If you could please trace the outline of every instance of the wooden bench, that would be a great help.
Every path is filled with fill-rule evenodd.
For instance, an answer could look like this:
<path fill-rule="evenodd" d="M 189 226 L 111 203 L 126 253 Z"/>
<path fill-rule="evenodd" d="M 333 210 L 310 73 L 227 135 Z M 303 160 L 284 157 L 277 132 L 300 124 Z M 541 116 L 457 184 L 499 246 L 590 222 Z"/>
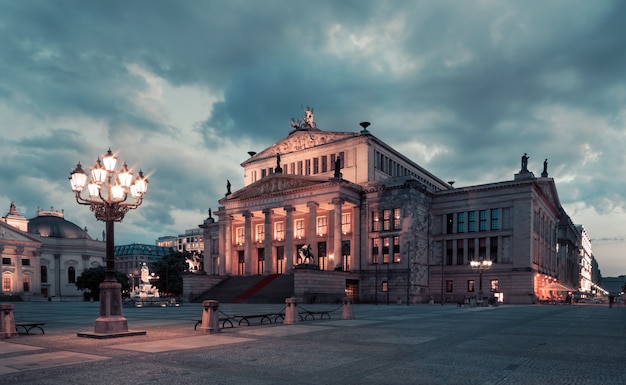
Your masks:
<path fill-rule="evenodd" d="M 41 334 L 45 334 L 45 330 L 41 327 L 45 325 L 45 323 L 37 322 L 16 322 L 15 324 L 16 332 L 18 332 L 18 334 L 26 334 L 26 335 L 30 334 L 30 331 L 34 329 L 39 329 L 41 332 Z M 22 332 L 19 332 L 21 328 Z"/>
<path fill-rule="evenodd" d="M 222 326 L 222 328 L 226 328 L 228 324 L 229 329 L 234 327 L 234 325 L 231 320 L 231 317 L 220 317 L 219 320 Z M 202 324 L 202 319 L 194 319 L 196 320 L 192 320 L 195 322 L 194 329 L 195 330 L 197 330 L 197 327 Z"/>

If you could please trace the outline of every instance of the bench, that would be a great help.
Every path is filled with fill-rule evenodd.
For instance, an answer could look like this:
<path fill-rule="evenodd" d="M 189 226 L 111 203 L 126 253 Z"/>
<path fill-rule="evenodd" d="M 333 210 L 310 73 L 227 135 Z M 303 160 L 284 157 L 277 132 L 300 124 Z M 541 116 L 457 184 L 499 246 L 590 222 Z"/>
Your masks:
<path fill-rule="evenodd" d="M 262 314 L 240 315 L 235 315 L 231 317 L 234 319 L 239 319 L 238 325 L 239 323 L 240 327 L 244 321 L 246 326 L 250 326 L 251 319 L 258 319 L 259 321 L 255 323 L 260 325 L 266 322 L 271 325 L 273 316 L 276 321 L 278 315 L 273 313 L 264 313 Z"/>
<path fill-rule="evenodd" d="M 222 328 L 226 328 L 227 323 L 229 326 L 227 327 L 232 328 L 234 327 L 230 317 L 220 317 L 219 320 L 222 326 Z M 202 323 L 202 319 L 196 319 L 192 321 L 195 321 L 194 330 L 197 330 L 197 326 L 201 325 Z"/>
<path fill-rule="evenodd" d="M 41 334 L 45 334 L 45 330 L 41 327 L 45 325 L 45 323 L 37 322 L 16 322 L 15 325 L 16 332 L 18 332 L 18 334 L 26 334 L 26 335 L 30 334 L 30 331 L 34 329 L 39 329 L 41 332 Z M 21 328 L 22 332 L 19 332 Z"/>

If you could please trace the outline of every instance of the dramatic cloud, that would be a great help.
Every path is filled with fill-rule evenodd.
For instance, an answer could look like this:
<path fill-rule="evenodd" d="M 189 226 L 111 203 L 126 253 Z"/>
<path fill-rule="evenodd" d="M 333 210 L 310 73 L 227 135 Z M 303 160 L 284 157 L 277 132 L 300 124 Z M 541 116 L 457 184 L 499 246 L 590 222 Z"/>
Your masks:
<path fill-rule="evenodd" d="M 359 131 L 359 121 L 371 121 L 370 131 L 444 180 L 454 180 L 456 187 L 511 179 L 520 167 L 520 156 L 526 152 L 530 157 L 529 168 L 538 176 L 547 157 L 549 175 L 555 178 L 561 201 L 575 223 L 583 224 L 599 247 L 593 249 L 604 275 L 626 274 L 623 261 L 626 159 L 626 50 L 624 46 L 626 3 L 619 1 L 437 1 L 226 1 L 164 0 L 87 2 L 78 0 L 38 1 L 0 1 L 0 183 L 0 210 L 14 200 L 21 214 L 34 218 L 37 207 L 63 209 L 68 220 L 89 228 L 93 237 L 101 237 L 102 224 L 95 221 L 90 210 L 75 203 L 66 178 L 79 160 L 88 167 L 109 148 L 119 152 L 120 159 L 150 175 L 150 190 L 145 203 L 117 226 L 117 243 L 152 243 L 160 236 L 181 233 L 200 224 L 224 193 L 227 178 L 236 190 L 244 183 L 240 166 L 249 151 L 260 151 L 288 134 L 290 118 L 301 118 L 302 106 L 313 106 L 319 129 L 333 131 Z"/>

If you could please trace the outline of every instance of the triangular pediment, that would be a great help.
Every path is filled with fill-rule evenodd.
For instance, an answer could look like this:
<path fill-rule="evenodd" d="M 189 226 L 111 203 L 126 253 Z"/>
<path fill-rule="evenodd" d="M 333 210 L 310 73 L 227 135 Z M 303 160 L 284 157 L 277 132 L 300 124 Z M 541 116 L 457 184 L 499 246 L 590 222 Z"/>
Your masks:
<path fill-rule="evenodd" d="M 255 159 L 261 159 L 267 157 L 272 157 L 278 154 L 283 155 L 335 142 L 341 141 L 359 136 L 361 134 L 350 132 L 338 132 L 312 131 L 298 130 L 264 150 L 255 155 L 246 162 L 244 164 Z"/>
<path fill-rule="evenodd" d="M 328 178 L 308 177 L 298 175 L 276 174 L 272 174 L 262 179 L 239 190 L 234 192 L 222 200 L 235 200 L 257 198 L 275 195 L 281 195 L 288 194 L 294 190 L 329 184 Z"/>
<path fill-rule="evenodd" d="M 0 222 L 0 244 L 5 243 L 19 243 L 21 244 L 26 243 L 41 242 L 33 236 L 32 236 L 1 221 Z"/>
<path fill-rule="evenodd" d="M 554 181 L 552 178 L 542 178 L 537 180 L 539 185 L 540 185 L 543 192 L 547 197 L 554 207 L 561 207 L 560 201 Z"/>

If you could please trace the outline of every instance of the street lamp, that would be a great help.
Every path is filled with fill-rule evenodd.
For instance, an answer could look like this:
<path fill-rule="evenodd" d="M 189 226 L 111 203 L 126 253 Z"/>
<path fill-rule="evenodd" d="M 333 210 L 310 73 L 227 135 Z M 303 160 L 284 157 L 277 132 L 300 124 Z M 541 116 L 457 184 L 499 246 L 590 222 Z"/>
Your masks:
<path fill-rule="evenodd" d="M 492 265 L 492 261 L 490 260 L 484 260 L 480 259 L 482 260 L 474 260 L 470 261 L 470 265 L 472 269 L 479 272 L 479 296 L 482 301 L 483 299 L 483 292 L 482 279 L 482 275 L 484 271 L 490 269 Z"/>
<path fill-rule="evenodd" d="M 88 176 L 82 168 L 82 164 L 78 163 L 76 168 L 70 175 L 71 188 L 75 193 L 77 203 L 90 206 L 91 211 L 95 214 L 96 219 L 106 223 L 106 261 L 105 280 L 100 286 L 100 315 L 95 322 L 95 333 L 102 334 L 128 333 L 127 320 L 122 316 L 121 284 L 117 282 L 115 275 L 114 242 L 114 222 L 121 222 L 128 211 L 136 208 L 141 204 L 148 187 L 148 181 L 140 170 L 137 177 L 133 180 L 133 175 L 124 163 L 120 171 L 115 170 L 117 159 L 110 149 L 102 158 L 98 158 L 95 165 L 90 171 L 91 179 L 87 185 Z M 81 195 L 86 184 L 89 197 L 85 198 Z"/>

